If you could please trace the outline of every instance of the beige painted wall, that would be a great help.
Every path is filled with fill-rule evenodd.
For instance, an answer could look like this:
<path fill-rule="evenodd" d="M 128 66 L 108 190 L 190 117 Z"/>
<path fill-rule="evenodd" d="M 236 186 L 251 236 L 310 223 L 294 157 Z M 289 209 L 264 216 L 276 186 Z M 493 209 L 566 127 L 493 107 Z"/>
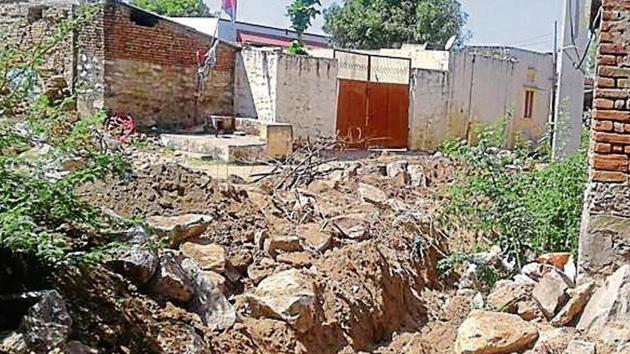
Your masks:
<path fill-rule="evenodd" d="M 416 150 L 433 150 L 449 138 L 471 138 L 475 126 L 487 126 L 506 116 L 508 112 L 514 113 L 509 130 L 508 143 L 513 144 L 517 135 L 534 142 L 539 140 L 547 131 L 550 112 L 553 70 L 553 64 L 551 55 L 514 49 L 510 49 L 508 53 L 503 50 L 499 53 L 494 52 L 490 53 L 488 48 L 475 48 L 450 55 L 449 72 L 414 70 L 411 96 L 409 148 Z M 532 118 L 524 118 L 525 92 L 528 89 L 535 92 Z"/>
<path fill-rule="evenodd" d="M 277 111 L 276 122 L 292 124 L 294 137 L 299 139 L 327 137 L 335 137 L 336 127 L 337 75 L 338 71 L 337 60 L 283 54 L 279 57 L 277 69 Z"/>
<path fill-rule="evenodd" d="M 450 84 L 449 81 L 449 73 L 445 71 L 418 69 L 413 69 L 411 83 L 409 125 L 409 148 L 412 150 L 428 150 L 439 146 L 443 138 L 443 134 L 449 131 L 447 116 L 448 112 L 448 101 Z"/>

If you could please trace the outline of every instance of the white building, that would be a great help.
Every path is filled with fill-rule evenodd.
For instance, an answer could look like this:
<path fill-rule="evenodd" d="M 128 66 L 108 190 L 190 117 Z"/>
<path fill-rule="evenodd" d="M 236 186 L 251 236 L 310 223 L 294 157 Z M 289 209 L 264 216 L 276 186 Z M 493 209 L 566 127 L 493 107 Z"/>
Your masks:
<path fill-rule="evenodd" d="M 175 22 L 185 25 L 205 34 L 212 36 L 218 35 L 219 39 L 228 42 L 236 44 L 256 46 L 269 46 L 286 48 L 297 38 L 297 34 L 292 30 L 238 21 L 234 22 L 225 19 L 221 19 L 214 17 L 185 17 L 183 18 L 172 18 Z M 326 48 L 330 47 L 330 36 L 307 33 L 302 37 L 308 48 Z"/>

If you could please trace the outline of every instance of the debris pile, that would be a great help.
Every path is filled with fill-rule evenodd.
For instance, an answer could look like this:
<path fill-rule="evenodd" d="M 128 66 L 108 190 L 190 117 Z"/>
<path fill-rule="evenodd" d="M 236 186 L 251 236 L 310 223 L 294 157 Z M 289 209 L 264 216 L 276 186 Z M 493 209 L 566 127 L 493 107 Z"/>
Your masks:
<path fill-rule="evenodd" d="M 516 265 L 503 259 L 498 248 L 469 256 L 462 269 L 449 274 L 438 274 L 438 262 L 461 249 L 462 239 L 444 233 L 434 220 L 441 200 L 436 195 L 450 180 L 459 165 L 438 156 L 387 156 L 341 161 L 325 157 L 318 148 L 292 154 L 288 164 L 279 162 L 250 182 L 232 175 L 224 181 L 161 159 L 135 161 L 132 179 L 94 182 L 75 191 L 87 202 L 107 210 L 109 215 L 138 218 L 143 222 L 124 236 L 131 247 L 119 250 L 101 267 L 68 269 L 35 290 L 43 290 L 30 297 L 15 289 L 13 298 L 28 297 L 14 329 L 1 335 L 0 351 L 25 353 L 34 348 L 69 352 L 234 353 L 530 353 L 622 353 L 630 348 L 626 324 L 630 317 L 626 300 L 630 297 L 630 266 L 624 266 L 602 284 L 578 280 L 575 262 L 571 253 L 546 254 L 516 272 Z M 497 274 L 517 274 L 485 288 L 489 268 Z"/>
<path fill-rule="evenodd" d="M 486 311 L 474 310 L 459 328 L 454 348 L 456 353 L 502 353 L 523 352 L 531 354 L 562 353 L 622 353 L 629 348 L 630 338 L 622 323 L 630 318 L 624 304 L 628 298 L 630 266 L 624 266 L 598 287 L 593 281 L 577 283 L 575 265 L 572 255 L 564 252 L 540 256 L 537 262 L 525 265 L 521 272 L 511 280 L 498 281 L 487 297 L 485 303 L 479 304 Z"/>
<path fill-rule="evenodd" d="M 436 207 L 431 195 L 451 177 L 452 163 L 445 159 L 419 156 L 405 162 L 390 156 L 341 162 L 323 157 L 318 149 L 292 156 L 293 161 L 285 168 L 258 178 L 258 182 L 246 183 L 241 179 L 219 180 L 172 163 L 137 163 L 131 180 L 106 180 L 83 186 L 76 192 L 87 202 L 105 209 L 112 215 L 141 218 L 156 236 L 150 237 L 140 229 L 128 232 L 132 247 L 119 252 L 101 268 L 60 275 L 56 284 L 73 321 L 70 333 L 60 341 L 48 344 L 59 349 L 77 344 L 99 351 L 181 353 L 231 352 L 244 353 L 302 353 L 388 351 L 386 344 L 401 333 L 419 331 L 428 320 L 423 291 L 438 283 L 435 263 L 448 249 L 445 235 L 438 230 L 431 217 Z M 27 334 L 19 330 L 2 343 L 15 346 L 22 342 L 14 338 Z M 414 340 L 424 347 L 424 340 Z"/>

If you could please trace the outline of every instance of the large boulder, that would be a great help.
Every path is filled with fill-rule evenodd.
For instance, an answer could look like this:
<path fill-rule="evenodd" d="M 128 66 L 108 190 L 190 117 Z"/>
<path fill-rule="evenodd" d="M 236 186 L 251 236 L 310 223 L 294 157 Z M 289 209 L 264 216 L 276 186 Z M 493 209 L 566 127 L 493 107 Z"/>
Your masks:
<path fill-rule="evenodd" d="M 379 188 L 364 183 L 360 183 L 357 191 L 360 199 L 364 202 L 375 204 L 382 204 L 386 202 L 388 198 L 387 194 Z"/>
<path fill-rule="evenodd" d="M 329 224 L 333 231 L 340 233 L 342 237 L 348 238 L 357 241 L 365 239 L 369 234 L 369 225 L 366 215 L 361 213 L 344 215 L 332 218 Z"/>
<path fill-rule="evenodd" d="M 40 301 L 28 310 L 21 324 L 20 330 L 24 335 L 24 340 L 28 346 L 29 350 L 38 353 L 46 353 L 56 348 L 63 346 L 68 339 L 70 335 L 73 323 L 63 298 L 55 289 L 44 293 Z"/>
<path fill-rule="evenodd" d="M 537 259 L 538 263 L 552 265 L 558 269 L 562 270 L 571 258 L 571 253 L 548 253 L 541 256 Z"/>
<path fill-rule="evenodd" d="M 191 259 L 203 270 L 216 272 L 217 273 L 223 273 L 226 268 L 226 251 L 224 247 L 216 244 L 204 245 L 188 242 L 179 247 L 182 254 Z"/>
<path fill-rule="evenodd" d="M 607 325 L 616 323 L 627 324 L 630 319 L 630 265 L 624 265 L 606 280 L 604 285 L 595 292 L 586 306 L 578 324 L 577 329 L 582 331 L 597 332 L 604 330 Z"/>
<path fill-rule="evenodd" d="M 595 287 L 594 282 L 589 282 L 575 289 L 570 289 L 568 293 L 572 296 L 569 301 L 552 320 L 551 324 L 555 326 L 563 326 L 572 322 L 576 317 L 580 315 L 590 298 Z"/>
<path fill-rule="evenodd" d="M 511 314 L 474 310 L 463 323 L 458 330 L 455 346 L 455 352 L 459 354 L 506 354 L 516 352 L 520 352 L 531 348 L 535 343 L 539 335 L 537 328 L 533 325 L 523 320 L 519 317 Z"/>
<path fill-rule="evenodd" d="M 408 161 L 402 160 L 387 164 L 386 169 L 387 176 L 391 178 L 394 184 L 401 186 L 409 183 L 410 179 L 409 173 L 407 172 L 407 168 L 409 164 Z"/>
<path fill-rule="evenodd" d="M 191 279 L 181 266 L 180 263 L 182 259 L 175 251 L 164 251 L 160 258 L 160 264 L 156 273 L 149 285 L 149 290 L 156 296 L 168 300 L 172 300 L 184 303 L 189 301 L 193 295 L 194 291 Z"/>
<path fill-rule="evenodd" d="M 206 215 L 188 214 L 174 217 L 156 216 L 150 217 L 146 220 L 150 227 L 154 228 L 162 237 L 167 237 L 173 246 L 178 245 L 187 240 L 201 235 L 206 231 L 212 220 L 212 218 Z"/>
<path fill-rule="evenodd" d="M 540 336 L 532 350 L 527 352 L 527 354 L 543 354 L 562 353 L 567 347 L 569 343 L 575 335 L 575 331 L 571 328 L 564 327 L 560 328 L 549 329 L 545 328 L 541 331 Z"/>
<path fill-rule="evenodd" d="M 565 349 L 564 354 L 596 354 L 596 346 L 594 343 L 583 341 L 578 340 L 574 340 L 569 343 L 566 350 Z"/>
<path fill-rule="evenodd" d="M 554 268 L 545 274 L 534 288 L 532 296 L 543 312 L 545 316 L 549 319 L 553 318 L 556 313 L 566 304 L 569 298 L 567 291 L 569 290 L 570 286 L 568 278 L 558 270 Z"/>
<path fill-rule="evenodd" d="M 423 166 L 419 165 L 410 165 L 407 169 L 410 178 L 410 182 L 412 186 L 419 187 L 427 187 L 427 179 Z"/>
<path fill-rule="evenodd" d="M 131 280 L 138 285 L 145 285 L 153 276 L 157 269 L 159 262 L 156 252 L 144 246 L 132 246 L 127 249 L 123 249 L 106 262 L 107 267 Z"/>
<path fill-rule="evenodd" d="M 526 265 L 521 269 L 521 274 L 535 281 L 539 281 L 545 274 L 551 271 L 557 269 L 550 265 L 538 263 L 530 263 Z"/>
<path fill-rule="evenodd" d="M 273 233 L 263 241 L 263 247 L 264 251 L 268 254 L 273 257 L 282 252 L 297 252 L 303 250 L 301 239 L 297 235 Z"/>
<path fill-rule="evenodd" d="M 300 271 L 295 269 L 281 272 L 266 278 L 257 286 L 253 293 L 247 295 L 247 300 L 251 308 L 253 317 L 260 318 L 271 318 L 284 321 L 300 333 L 305 333 L 311 329 L 315 324 L 316 317 L 317 295 L 316 287 L 312 279 Z"/>
<path fill-rule="evenodd" d="M 494 290 L 487 296 L 487 303 L 490 307 L 502 312 L 516 313 L 518 309 L 518 304 L 526 301 L 531 298 L 531 295 L 533 287 L 532 285 L 525 285 L 509 281 L 507 282 L 501 282 L 496 284 Z"/>
<path fill-rule="evenodd" d="M 409 162 L 405 160 L 402 160 L 398 161 L 392 162 L 386 165 L 386 170 L 387 176 L 392 178 L 397 176 L 401 174 L 407 173 L 407 169 L 409 165 Z"/>
<path fill-rule="evenodd" d="M 297 226 L 296 234 L 302 239 L 306 247 L 316 252 L 323 252 L 331 246 L 332 242 L 332 236 L 329 234 L 322 231 L 321 230 L 319 225 L 314 223 Z"/>
<path fill-rule="evenodd" d="M 192 279 L 192 283 L 194 291 L 188 306 L 190 311 L 199 315 L 204 323 L 213 330 L 223 330 L 231 328 L 234 324 L 236 320 L 236 311 L 225 297 L 222 289 L 215 285 L 211 278 L 200 269 L 194 261 L 187 259 L 182 262 L 182 268 L 190 279 Z"/>
<path fill-rule="evenodd" d="M 113 254 L 111 258 L 106 261 L 105 265 L 112 270 L 126 277 L 138 285 L 143 286 L 152 278 L 156 271 L 159 263 L 157 252 L 152 249 L 150 244 L 151 240 L 150 236 L 141 228 L 136 228 L 128 231 L 128 243 L 131 245 L 127 248 L 122 248 Z"/>
<path fill-rule="evenodd" d="M 294 268 L 308 268 L 313 264 L 314 260 L 310 253 L 306 252 L 297 252 L 295 253 L 290 253 L 282 254 L 278 255 L 276 260 L 281 263 L 287 264 Z"/>

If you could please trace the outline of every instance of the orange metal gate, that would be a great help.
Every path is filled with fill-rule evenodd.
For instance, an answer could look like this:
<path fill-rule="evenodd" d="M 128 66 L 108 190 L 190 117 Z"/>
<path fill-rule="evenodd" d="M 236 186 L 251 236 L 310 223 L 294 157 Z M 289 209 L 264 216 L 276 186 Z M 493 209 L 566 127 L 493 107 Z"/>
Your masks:
<path fill-rule="evenodd" d="M 408 59 L 369 55 L 342 51 L 340 55 L 336 52 L 340 67 L 340 73 L 338 85 L 337 130 L 340 138 L 346 141 L 350 148 L 406 148 L 408 139 L 409 83 L 409 73 L 410 63 Z"/>

